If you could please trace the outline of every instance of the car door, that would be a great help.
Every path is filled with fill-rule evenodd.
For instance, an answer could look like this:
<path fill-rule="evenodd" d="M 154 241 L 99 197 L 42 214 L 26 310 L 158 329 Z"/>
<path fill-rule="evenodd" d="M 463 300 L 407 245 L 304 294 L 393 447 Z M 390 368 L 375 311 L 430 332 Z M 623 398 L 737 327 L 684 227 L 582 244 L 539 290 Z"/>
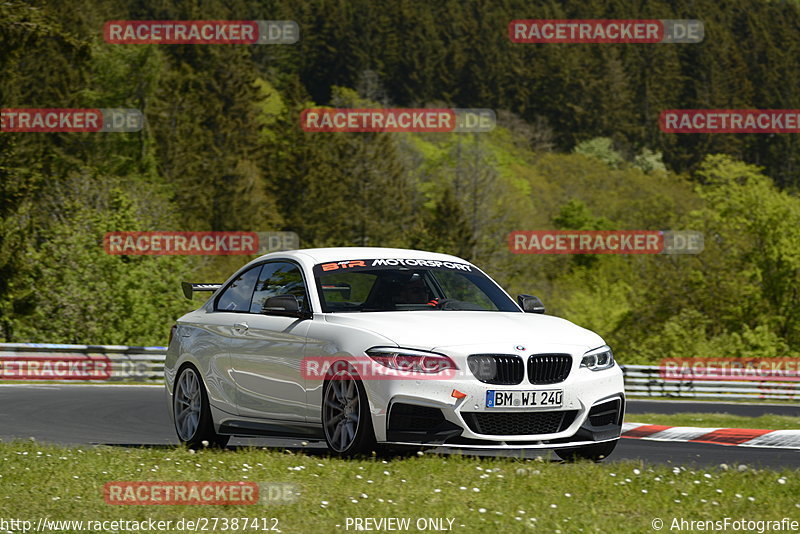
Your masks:
<path fill-rule="evenodd" d="M 246 320 L 250 307 L 252 297 L 262 266 L 258 265 L 242 271 L 226 286 L 214 300 L 211 311 L 201 316 L 202 321 L 195 326 L 201 327 L 194 330 L 194 339 L 191 344 L 196 357 L 202 361 L 208 361 L 208 368 L 203 371 L 211 403 L 217 408 L 232 414 L 238 414 L 237 397 L 237 388 L 231 366 L 230 348 L 237 342 L 239 335 L 235 326 Z"/>
<path fill-rule="evenodd" d="M 291 261 L 271 261 L 263 264 L 251 301 L 249 310 L 235 326 L 235 333 L 230 349 L 232 375 L 236 384 L 236 401 L 240 415 L 255 418 L 297 421 L 305 421 L 305 381 L 300 370 L 310 321 L 296 318 L 262 313 L 267 298 L 288 294 L 297 297 L 302 309 L 309 309 L 306 286 L 300 267 Z"/>

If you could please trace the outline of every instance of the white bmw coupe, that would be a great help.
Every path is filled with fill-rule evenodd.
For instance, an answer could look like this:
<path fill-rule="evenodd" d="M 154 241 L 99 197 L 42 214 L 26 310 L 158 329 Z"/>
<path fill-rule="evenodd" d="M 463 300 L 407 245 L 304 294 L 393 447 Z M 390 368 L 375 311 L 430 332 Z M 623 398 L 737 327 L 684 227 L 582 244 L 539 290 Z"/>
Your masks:
<path fill-rule="evenodd" d="M 165 366 L 165 379 L 169 407 L 179 439 L 193 448 L 203 442 L 224 446 L 231 436 L 263 436 L 323 440 L 337 454 L 348 456 L 390 445 L 479 449 L 554 449 L 561 458 L 601 459 L 612 452 L 620 436 L 625 402 L 622 373 L 602 337 L 565 320 L 547 315 L 538 297 L 520 295 L 516 303 L 498 284 L 472 264 L 454 256 L 411 250 L 376 248 L 329 248 L 270 253 L 247 264 L 223 284 L 182 284 L 188 299 L 197 291 L 214 292 L 202 307 L 181 317 L 172 328 Z"/>

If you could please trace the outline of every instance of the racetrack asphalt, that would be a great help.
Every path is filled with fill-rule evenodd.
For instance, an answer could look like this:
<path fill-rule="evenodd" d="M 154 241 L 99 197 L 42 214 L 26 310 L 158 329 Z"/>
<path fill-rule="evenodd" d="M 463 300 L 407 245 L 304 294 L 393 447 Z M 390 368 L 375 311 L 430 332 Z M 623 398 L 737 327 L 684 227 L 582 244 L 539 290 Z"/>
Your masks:
<path fill-rule="evenodd" d="M 168 415 L 164 388 L 159 386 L 21 384 L 17 385 L 0 385 L 0 438 L 4 441 L 33 438 L 39 441 L 72 445 L 102 444 L 124 446 L 170 446 L 178 443 Z M 767 467 L 800 467 L 800 450 L 739 447 L 696 443 L 658 442 L 623 438 L 608 461 L 634 460 L 650 463 L 708 466 L 716 466 L 723 463 Z M 723 412 L 739 415 L 756 416 L 767 413 L 800 416 L 800 407 L 788 405 L 726 404 L 706 402 L 645 401 L 633 400 L 628 402 L 628 413 Z M 308 450 L 311 454 L 325 454 L 324 443 L 310 443 L 304 447 L 299 440 L 273 439 L 231 439 L 232 447 L 247 445 Z M 490 456 L 518 456 L 520 451 L 482 451 L 471 455 Z M 548 456 L 547 452 L 539 450 L 525 450 L 525 457 Z"/>

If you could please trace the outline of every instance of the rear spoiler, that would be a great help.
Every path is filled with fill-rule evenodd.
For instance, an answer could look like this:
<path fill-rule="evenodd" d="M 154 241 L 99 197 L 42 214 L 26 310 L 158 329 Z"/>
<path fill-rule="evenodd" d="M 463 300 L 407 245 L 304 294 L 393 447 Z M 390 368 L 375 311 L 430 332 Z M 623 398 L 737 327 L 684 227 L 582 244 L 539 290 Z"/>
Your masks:
<path fill-rule="evenodd" d="M 205 291 L 211 292 L 215 291 L 220 288 L 222 284 L 195 283 L 185 282 L 181 282 L 181 286 L 185 297 L 190 300 L 192 300 L 193 294 L 194 292 Z"/>

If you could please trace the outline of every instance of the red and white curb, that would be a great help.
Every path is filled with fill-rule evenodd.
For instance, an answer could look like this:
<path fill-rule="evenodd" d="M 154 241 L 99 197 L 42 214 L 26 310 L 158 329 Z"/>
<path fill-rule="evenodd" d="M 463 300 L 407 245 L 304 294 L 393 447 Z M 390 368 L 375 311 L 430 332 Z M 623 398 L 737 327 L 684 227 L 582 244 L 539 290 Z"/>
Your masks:
<path fill-rule="evenodd" d="M 764 447 L 794 449 L 800 449 L 800 430 L 772 430 L 725 428 L 677 427 L 638 423 L 624 423 L 621 437 L 632 439 L 642 439 L 660 441 L 669 441 L 703 443 L 752 447 Z"/>

